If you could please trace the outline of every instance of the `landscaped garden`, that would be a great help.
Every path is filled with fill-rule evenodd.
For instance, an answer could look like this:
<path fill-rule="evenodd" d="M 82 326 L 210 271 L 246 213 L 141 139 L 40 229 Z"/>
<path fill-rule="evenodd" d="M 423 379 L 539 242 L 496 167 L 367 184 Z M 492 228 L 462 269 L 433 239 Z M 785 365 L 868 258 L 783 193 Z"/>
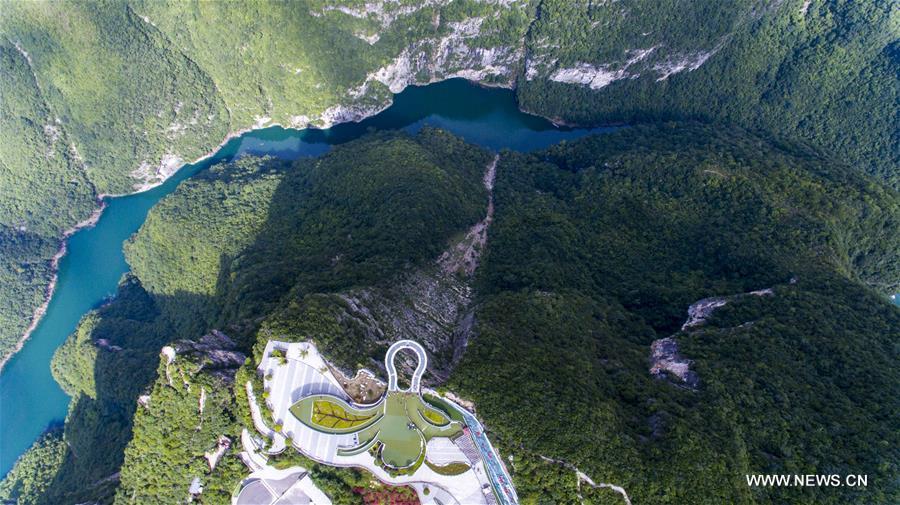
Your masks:
<path fill-rule="evenodd" d="M 355 407 L 339 398 L 328 395 L 315 395 L 302 399 L 290 407 L 290 412 L 299 420 L 305 424 L 317 430 L 335 434 L 350 433 L 360 430 L 376 422 L 383 413 L 383 408 L 379 405 L 363 409 Z"/>
<path fill-rule="evenodd" d="M 298 420 L 316 430 L 337 434 L 357 433 L 360 443 L 358 447 L 340 449 L 344 455 L 353 455 L 368 449 L 375 449 L 377 458 L 389 469 L 412 471 L 423 463 L 427 441 L 435 437 L 453 437 L 462 432 L 462 424 L 436 406 L 426 404 L 418 393 L 391 391 L 377 405 L 365 408 L 356 407 L 339 398 L 328 395 L 316 395 L 301 399 L 289 409 Z"/>
<path fill-rule="evenodd" d="M 390 392 L 384 401 L 385 411 L 383 422 L 379 423 L 381 430 L 378 436 L 384 445 L 381 454 L 381 458 L 384 463 L 395 468 L 404 468 L 412 466 L 424 452 L 427 439 L 415 416 L 410 416 L 410 411 L 417 412 L 415 408 L 418 398 L 417 394 Z"/>
<path fill-rule="evenodd" d="M 360 415 L 349 412 L 339 404 L 329 400 L 316 400 L 313 403 L 312 421 L 321 426 L 338 429 L 354 428 L 366 424 L 374 415 Z"/>

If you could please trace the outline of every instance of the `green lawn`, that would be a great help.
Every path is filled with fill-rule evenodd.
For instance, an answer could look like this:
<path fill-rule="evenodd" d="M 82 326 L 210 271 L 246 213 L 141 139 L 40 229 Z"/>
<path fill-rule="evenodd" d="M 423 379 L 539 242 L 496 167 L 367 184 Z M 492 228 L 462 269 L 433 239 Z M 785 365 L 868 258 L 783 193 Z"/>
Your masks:
<path fill-rule="evenodd" d="M 403 468 L 414 464 L 425 448 L 426 438 L 412 421 L 408 414 L 410 409 L 414 407 L 416 395 L 389 393 L 385 401 L 385 415 L 379 424 L 381 429 L 378 437 L 384 445 L 381 455 L 382 459 L 386 464 L 396 468 Z"/>
<path fill-rule="evenodd" d="M 460 423 L 464 423 L 464 419 L 461 413 L 451 406 L 442 398 L 429 394 L 423 394 L 422 397 L 425 402 L 439 411 L 449 414 L 449 418 Z"/>
<path fill-rule="evenodd" d="M 419 430 L 421 430 L 427 441 L 435 437 L 452 437 L 461 431 L 462 427 L 460 423 L 456 422 L 450 422 L 448 414 L 444 414 L 441 410 L 426 404 L 418 394 L 404 394 L 407 398 L 405 404 L 407 417 L 412 420 Z M 431 416 L 434 420 L 429 419 L 426 415 Z M 443 420 L 443 424 L 438 423 L 439 420 Z"/>
<path fill-rule="evenodd" d="M 443 466 L 434 464 L 425 459 L 425 464 L 436 473 L 441 475 L 452 476 L 459 475 L 466 472 L 471 468 L 468 464 L 460 462 L 453 462 Z"/>
<path fill-rule="evenodd" d="M 449 420 L 442 414 L 433 409 L 425 407 L 427 408 L 421 409 L 420 408 L 419 412 L 425 420 L 438 427 L 442 427 L 448 424 Z"/>

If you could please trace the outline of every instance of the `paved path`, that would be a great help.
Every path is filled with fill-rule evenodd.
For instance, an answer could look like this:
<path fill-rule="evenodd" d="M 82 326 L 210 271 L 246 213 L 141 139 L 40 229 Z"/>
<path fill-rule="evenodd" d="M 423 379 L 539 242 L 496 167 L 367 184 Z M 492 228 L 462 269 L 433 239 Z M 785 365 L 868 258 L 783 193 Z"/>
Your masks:
<path fill-rule="evenodd" d="M 572 464 L 563 460 L 551 458 L 541 455 L 538 456 L 545 461 L 561 465 L 575 472 L 578 480 L 579 487 L 583 483 L 595 488 L 608 488 L 622 495 L 626 505 L 632 505 L 629 497 L 625 489 L 617 485 L 606 483 L 596 483 L 587 475 Z"/>
<path fill-rule="evenodd" d="M 267 458 L 259 453 L 259 450 L 250 433 L 245 427 L 241 434 L 241 444 L 244 450 L 239 454 L 243 462 L 253 471 L 266 467 L 267 462 Z"/>
<path fill-rule="evenodd" d="M 286 446 L 285 437 L 281 434 L 268 427 L 262 417 L 253 389 L 251 381 L 247 381 L 245 385 L 252 417 L 256 430 L 272 440 L 272 444 L 267 453 L 270 454 L 277 454 L 283 451 Z"/>
<path fill-rule="evenodd" d="M 410 340 L 400 340 L 391 345 L 386 354 L 385 363 L 388 374 L 388 391 L 400 391 L 398 384 L 397 371 L 394 362 L 396 353 L 403 349 L 409 349 L 415 352 L 418 359 L 418 363 L 412 377 L 411 386 L 408 391 L 416 393 L 420 392 L 421 384 L 421 379 L 427 367 L 427 355 L 424 348 L 417 342 Z"/>

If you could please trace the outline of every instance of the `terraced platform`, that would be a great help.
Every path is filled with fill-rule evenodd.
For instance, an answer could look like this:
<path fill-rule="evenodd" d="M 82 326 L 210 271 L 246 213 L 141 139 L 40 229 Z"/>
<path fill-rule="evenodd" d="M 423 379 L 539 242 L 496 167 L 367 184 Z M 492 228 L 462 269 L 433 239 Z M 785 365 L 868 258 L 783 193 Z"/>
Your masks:
<path fill-rule="evenodd" d="M 387 393 L 378 403 L 368 406 L 355 405 L 330 394 L 316 394 L 301 399 L 291 406 L 290 411 L 301 423 L 317 431 L 332 434 L 355 434 L 356 445 L 339 449 L 342 454 L 352 455 L 367 450 L 374 449 L 384 464 L 396 469 L 407 468 L 422 463 L 428 441 L 435 437 L 453 437 L 462 432 L 462 423 L 451 419 L 450 414 L 424 401 L 419 390 L 420 379 L 427 362 L 424 351 L 416 342 L 402 341 L 394 345 L 388 353 L 386 359 L 387 368 L 391 377 Z M 401 348 L 410 348 L 418 354 L 419 360 L 410 390 L 398 389 L 393 359 Z"/>

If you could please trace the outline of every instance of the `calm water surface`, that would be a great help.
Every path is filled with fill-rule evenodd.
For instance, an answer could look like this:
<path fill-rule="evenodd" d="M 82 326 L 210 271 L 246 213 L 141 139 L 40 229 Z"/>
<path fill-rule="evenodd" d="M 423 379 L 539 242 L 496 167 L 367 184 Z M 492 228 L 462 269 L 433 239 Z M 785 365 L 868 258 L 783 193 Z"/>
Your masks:
<path fill-rule="evenodd" d="M 430 86 L 410 88 L 395 97 L 395 102 L 389 109 L 360 123 L 339 125 L 327 130 L 290 130 L 276 127 L 251 132 L 230 141 L 211 158 L 183 168 L 163 185 L 141 194 L 109 199 L 107 208 L 95 227 L 79 231 L 69 239 L 68 254 L 60 261 L 57 287 L 43 319 L 21 351 L 8 362 L 0 375 L 0 476 L 6 475 L 18 457 L 50 426 L 64 420 L 70 400 L 52 378 L 49 366 L 53 353 L 74 330 L 81 317 L 114 294 L 120 279 L 129 269 L 122 251 L 123 242 L 139 229 L 151 207 L 177 187 L 179 183 L 214 164 L 247 154 L 266 154 L 291 159 L 322 154 L 332 145 L 357 138 L 371 129 L 404 129 L 414 132 L 426 124 L 443 128 L 469 141 L 494 150 L 506 148 L 523 151 L 546 147 L 565 139 L 572 139 L 594 132 L 610 131 L 614 128 L 576 129 L 557 128 L 547 121 L 518 111 L 512 91 L 481 88 L 460 80 L 452 80 Z"/>

